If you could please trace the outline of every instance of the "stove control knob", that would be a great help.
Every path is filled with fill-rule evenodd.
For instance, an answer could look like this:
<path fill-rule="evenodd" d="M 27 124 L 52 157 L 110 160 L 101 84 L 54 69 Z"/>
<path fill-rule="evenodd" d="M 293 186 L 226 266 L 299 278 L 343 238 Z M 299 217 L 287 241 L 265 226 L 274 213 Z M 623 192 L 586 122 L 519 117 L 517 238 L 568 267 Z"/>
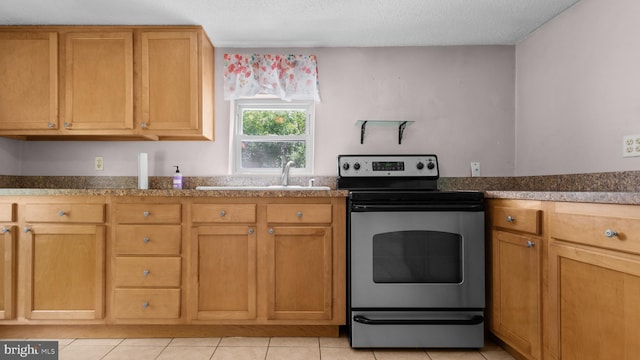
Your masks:
<path fill-rule="evenodd" d="M 422 170 L 424 167 L 424 163 L 422 162 L 418 162 L 416 166 L 418 170 Z"/>
<path fill-rule="evenodd" d="M 435 168 L 435 164 L 434 163 L 430 161 L 427 165 L 427 167 L 430 171 L 431 170 Z"/>
<path fill-rule="evenodd" d="M 349 169 L 350 167 L 349 163 L 345 163 L 347 162 L 343 163 L 342 167 L 345 171 Z"/>
<path fill-rule="evenodd" d="M 355 170 L 359 170 L 361 166 L 357 161 L 353 166 Z"/>

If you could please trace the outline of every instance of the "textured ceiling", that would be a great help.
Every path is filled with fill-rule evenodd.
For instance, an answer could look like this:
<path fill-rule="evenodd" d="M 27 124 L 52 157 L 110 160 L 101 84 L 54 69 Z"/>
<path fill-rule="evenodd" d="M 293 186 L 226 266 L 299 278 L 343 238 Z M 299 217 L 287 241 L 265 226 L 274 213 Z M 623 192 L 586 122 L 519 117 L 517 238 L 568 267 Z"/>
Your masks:
<path fill-rule="evenodd" d="M 145 25 L 196 24 L 204 27 L 216 47 L 332 47 L 355 46 L 403 46 L 515 44 L 537 28 L 579 0 L 0 0 L 0 25 L 82 25 L 86 24 L 107 25 Z"/>

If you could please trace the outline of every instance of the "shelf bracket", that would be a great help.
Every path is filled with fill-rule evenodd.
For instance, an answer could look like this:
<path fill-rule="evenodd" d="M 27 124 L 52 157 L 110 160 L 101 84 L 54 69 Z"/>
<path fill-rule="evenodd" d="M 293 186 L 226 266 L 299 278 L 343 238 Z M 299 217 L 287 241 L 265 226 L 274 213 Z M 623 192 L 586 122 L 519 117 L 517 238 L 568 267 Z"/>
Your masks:
<path fill-rule="evenodd" d="M 402 140 L 405 129 L 407 125 L 407 121 L 401 122 L 398 128 L 398 144 L 402 144 Z"/>
<path fill-rule="evenodd" d="M 360 142 L 360 144 L 364 144 L 363 143 L 366 127 L 367 121 L 363 121 L 361 125 Z"/>

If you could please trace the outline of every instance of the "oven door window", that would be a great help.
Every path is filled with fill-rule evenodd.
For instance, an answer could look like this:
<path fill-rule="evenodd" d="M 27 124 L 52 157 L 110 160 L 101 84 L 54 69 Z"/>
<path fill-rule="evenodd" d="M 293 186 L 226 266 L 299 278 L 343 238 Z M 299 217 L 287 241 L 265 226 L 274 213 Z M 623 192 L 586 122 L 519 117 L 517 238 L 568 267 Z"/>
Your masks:
<path fill-rule="evenodd" d="M 458 234 L 436 231 L 395 231 L 373 235 L 373 283 L 461 283 L 463 274 L 462 237 Z"/>

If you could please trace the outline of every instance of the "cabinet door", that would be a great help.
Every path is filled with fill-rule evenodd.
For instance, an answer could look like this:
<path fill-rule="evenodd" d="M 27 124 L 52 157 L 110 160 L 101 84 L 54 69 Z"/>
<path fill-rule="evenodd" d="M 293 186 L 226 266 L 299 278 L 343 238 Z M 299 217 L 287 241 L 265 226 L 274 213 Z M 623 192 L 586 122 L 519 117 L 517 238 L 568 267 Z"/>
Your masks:
<path fill-rule="evenodd" d="M 26 239 L 24 243 L 25 279 L 28 279 L 25 288 L 25 314 L 28 319 L 102 319 L 104 310 L 105 232 L 105 226 L 85 225 L 38 225 L 26 227 L 25 232 Z"/>
<path fill-rule="evenodd" d="M 65 62 L 65 107 L 63 121 L 63 128 L 71 130 L 116 130 L 133 129 L 133 36 L 131 31 L 123 32 L 68 33 L 65 37 L 66 41 Z M 105 136 L 109 133 L 100 132 Z"/>
<path fill-rule="evenodd" d="M 269 279 L 268 286 L 268 318 L 282 320 L 331 320 L 332 314 L 332 227 L 297 227 L 279 226 L 269 228 L 267 258 Z"/>
<path fill-rule="evenodd" d="M 15 268 L 16 264 L 15 257 L 15 235 L 18 228 L 14 226 L 0 226 L 0 319 L 12 319 L 15 314 L 15 307 L 14 303 L 15 295 Z"/>
<path fill-rule="evenodd" d="M 550 260 L 549 290 L 550 294 L 549 308 L 551 313 L 550 339 L 557 339 L 558 343 L 551 343 L 552 350 L 559 359 L 636 359 L 640 353 L 640 282 L 640 257 L 569 244 L 552 243 L 549 250 Z"/>
<path fill-rule="evenodd" d="M 231 319 L 256 319 L 256 267 L 257 257 L 255 228 L 249 226 L 214 226 L 210 227 L 195 227 L 192 231 L 193 240 L 192 253 L 193 271 L 198 274 L 194 288 L 196 293 L 192 300 L 193 318 L 200 320 Z"/>
<path fill-rule="evenodd" d="M 540 306 L 540 252 L 537 238 L 517 235 L 510 233 L 493 230 L 492 235 L 492 250 L 493 254 L 492 271 L 493 276 L 491 330 L 521 353 L 530 359 L 540 359 L 540 341 L 541 337 L 540 328 L 541 311 Z"/>
<path fill-rule="evenodd" d="M 171 130 L 177 134 L 184 130 L 199 130 L 198 99 L 199 94 L 198 75 L 198 48 L 197 43 L 198 35 L 196 31 L 184 31 L 182 32 L 142 32 L 141 37 L 142 67 L 142 87 L 141 91 L 142 105 L 141 126 L 143 133 Z"/>
<path fill-rule="evenodd" d="M 56 32 L 5 32 L 0 34 L 0 130 L 32 130 L 58 128 L 58 37 Z"/>

